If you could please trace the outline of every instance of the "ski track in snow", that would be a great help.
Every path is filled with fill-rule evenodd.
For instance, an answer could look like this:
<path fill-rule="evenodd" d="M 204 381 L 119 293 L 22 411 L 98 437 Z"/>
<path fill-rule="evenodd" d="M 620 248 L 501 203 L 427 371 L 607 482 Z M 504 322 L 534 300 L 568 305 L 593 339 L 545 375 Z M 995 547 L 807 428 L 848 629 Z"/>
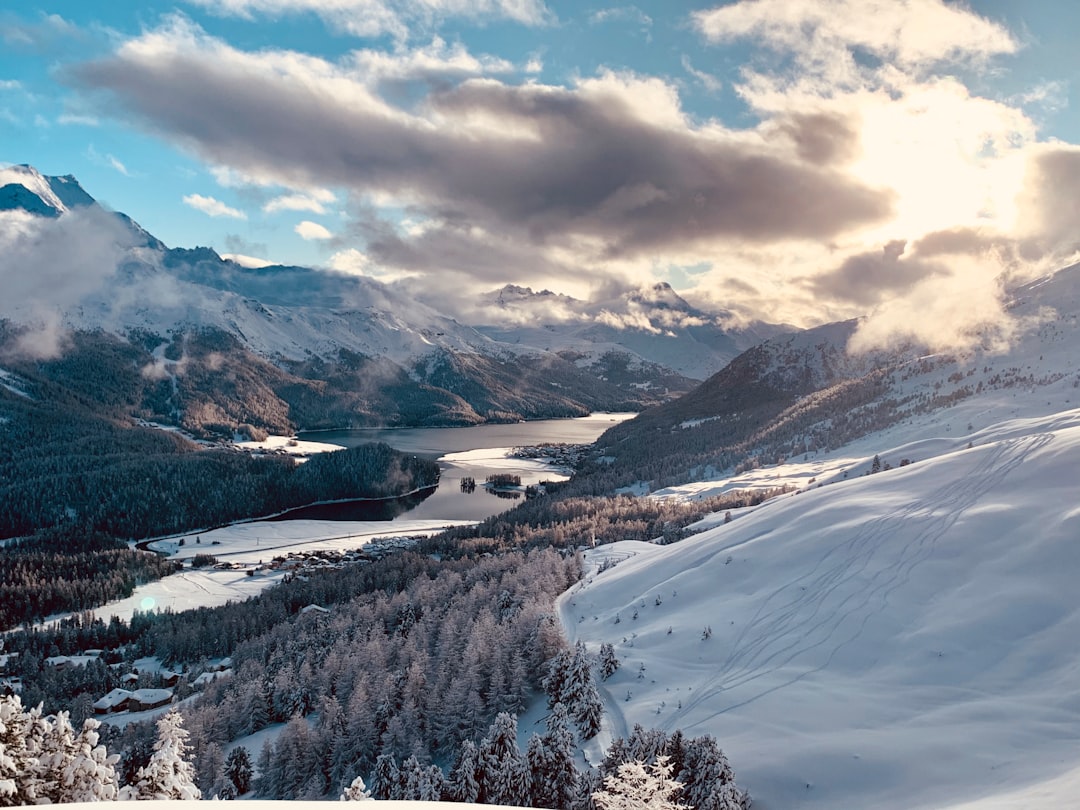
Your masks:
<path fill-rule="evenodd" d="M 851 538 L 829 549 L 809 571 L 775 590 L 764 599 L 751 621 L 743 628 L 725 661 L 662 726 L 668 730 L 678 727 L 689 729 L 791 684 L 827 667 L 839 650 L 859 637 L 870 618 L 888 608 L 890 594 L 907 582 L 914 568 L 930 556 L 936 543 L 979 498 L 1000 484 L 1023 460 L 1052 441 L 1052 434 L 1042 433 L 999 442 L 991 448 L 976 451 L 980 458 L 972 470 L 934 493 L 934 497 L 917 500 L 890 514 L 868 521 Z M 788 680 L 757 691 L 752 688 L 758 679 L 796 663 L 802 663 L 802 670 Z M 750 687 L 733 696 L 725 707 L 707 715 L 696 711 L 701 704 L 742 687 Z M 891 541 L 901 526 L 909 526 L 916 521 L 923 527 L 910 541 L 898 546 Z"/>

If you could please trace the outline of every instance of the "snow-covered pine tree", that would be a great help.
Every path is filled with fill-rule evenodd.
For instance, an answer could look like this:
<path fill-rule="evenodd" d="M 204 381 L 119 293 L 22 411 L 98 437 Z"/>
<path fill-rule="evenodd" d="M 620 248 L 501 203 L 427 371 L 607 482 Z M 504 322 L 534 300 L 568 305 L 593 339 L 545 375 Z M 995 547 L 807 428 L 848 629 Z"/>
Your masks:
<path fill-rule="evenodd" d="M 14 806 L 34 803 L 41 793 L 43 785 L 42 766 L 39 759 L 49 724 L 41 715 L 41 706 L 24 712 L 19 695 L 0 697 L 0 806 Z"/>
<path fill-rule="evenodd" d="M 99 744 L 100 737 L 98 733 L 101 723 L 94 718 L 87 718 L 72 747 L 72 754 L 64 770 L 61 780 L 65 796 L 62 801 L 80 803 L 99 801 L 115 801 L 119 798 L 120 787 L 115 765 L 119 759 L 119 755 L 109 755 L 105 747 Z"/>
<path fill-rule="evenodd" d="M 171 799 L 192 800 L 202 798 L 194 779 L 194 769 L 187 759 L 188 749 L 187 741 L 188 733 L 183 727 L 182 716 L 173 708 L 156 721 L 158 736 L 149 763 L 138 772 L 136 783 L 122 789 L 120 795 L 121 800 L 167 800 Z"/>
<path fill-rule="evenodd" d="M 602 643 L 599 652 L 599 673 L 602 680 L 606 680 L 617 671 L 620 662 L 616 656 L 614 650 L 613 645 L 609 643 Z"/>
<path fill-rule="evenodd" d="M 541 685 L 548 697 L 548 705 L 550 709 L 556 702 L 568 703 L 564 693 L 570 670 L 574 660 L 574 654 L 568 650 L 563 650 L 549 661 L 547 674 L 542 680 Z"/>
<path fill-rule="evenodd" d="M 465 740 L 459 748 L 456 762 L 450 773 L 447 788 L 448 798 L 452 801 L 464 803 L 477 803 L 480 789 L 478 780 L 479 762 L 479 753 L 475 744 L 470 740 Z"/>
<path fill-rule="evenodd" d="M 271 740 L 267 739 L 264 743 L 260 752 L 257 763 L 257 769 L 258 775 L 254 781 L 256 795 L 267 798 L 277 798 L 279 791 L 280 776 L 275 766 L 275 755 L 274 746 Z"/>
<path fill-rule="evenodd" d="M 671 766 L 666 756 L 661 756 L 647 768 L 641 761 L 637 760 L 621 764 L 616 773 L 605 778 L 602 789 L 591 794 L 598 810 L 683 810 L 689 806 L 677 801 L 682 785 L 671 777 Z"/>
<path fill-rule="evenodd" d="M 225 761 L 225 773 L 234 786 L 238 796 L 250 791 L 252 784 L 252 767 L 249 752 L 244 746 L 238 746 L 229 753 Z"/>
<path fill-rule="evenodd" d="M 527 803 L 531 788 L 528 766 L 517 744 L 517 718 L 507 713 L 499 713 L 479 747 L 479 759 L 481 767 L 479 780 L 480 788 L 479 803 L 519 806 Z"/>
<path fill-rule="evenodd" d="M 686 745 L 685 766 L 682 777 L 685 784 L 684 799 L 698 810 L 739 810 L 748 805 L 748 798 L 744 792 L 736 788 L 733 770 L 714 738 L 707 734 L 693 739 Z"/>
<path fill-rule="evenodd" d="M 68 713 L 61 711 L 51 718 L 44 719 L 45 727 L 37 752 L 38 782 L 35 790 L 37 802 L 59 803 L 71 800 L 67 797 L 63 782 L 63 773 L 73 756 L 75 741 L 75 732 L 70 722 Z"/>
<path fill-rule="evenodd" d="M 537 734 L 532 734 L 528 742 L 525 757 L 530 775 L 531 791 L 528 805 L 537 808 L 551 808 L 556 806 L 551 803 L 546 791 L 547 755 L 542 738 Z"/>
<path fill-rule="evenodd" d="M 373 799 L 382 800 L 398 799 L 399 769 L 392 754 L 384 752 L 379 755 L 376 761 L 371 781 L 371 794 Z"/>
<path fill-rule="evenodd" d="M 358 775 L 340 796 L 340 801 L 364 801 L 371 800 L 371 794 L 367 790 L 363 779 Z"/>
<path fill-rule="evenodd" d="M 575 752 L 574 738 L 565 706 L 557 702 L 547 719 L 546 730 L 541 738 L 546 759 L 542 779 L 533 771 L 534 795 L 543 792 L 544 802 L 534 804 L 538 807 L 567 808 L 571 805 L 577 787 L 578 775 L 574 764 Z"/>

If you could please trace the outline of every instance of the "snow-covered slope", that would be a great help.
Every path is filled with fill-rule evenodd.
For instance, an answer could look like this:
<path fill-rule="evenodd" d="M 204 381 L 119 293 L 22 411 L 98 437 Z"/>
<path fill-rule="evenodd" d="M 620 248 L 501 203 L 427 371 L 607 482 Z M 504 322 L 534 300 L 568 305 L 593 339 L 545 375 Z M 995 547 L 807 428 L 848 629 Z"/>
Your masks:
<path fill-rule="evenodd" d="M 13 165 L 5 167 L 0 165 L 0 186 L 21 186 L 55 212 L 54 214 L 65 212 L 77 207 L 92 205 L 95 201 L 79 184 L 73 176 L 45 176 L 33 167 L 26 165 Z"/>
<path fill-rule="evenodd" d="M 1076 471 L 1080 453 L 1080 409 L 1054 415 L 1004 421 L 971 435 L 972 446 L 943 438 L 934 457 L 920 456 L 914 464 L 784 497 L 676 545 L 619 544 L 589 552 L 593 565 L 608 557 L 627 558 L 563 598 L 562 611 L 568 632 L 594 646 L 614 642 L 623 667 L 606 685 L 615 733 L 635 723 L 716 735 L 759 808 L 938 808 L 972 801 L 971 807 L 1051 807 L 1037 797 L 1077 781 L 1064 775 L 1080 766 L 1080 698 L 1075 688 L 1080 667 L 1080 592 L 1073 583 L 1080 566 L 1080 523 Z M 895 456 L 908 449 L 880 447 L 883 456 Z M 922 423 L 924 438 L 933 437 L 933 425 Z"/>

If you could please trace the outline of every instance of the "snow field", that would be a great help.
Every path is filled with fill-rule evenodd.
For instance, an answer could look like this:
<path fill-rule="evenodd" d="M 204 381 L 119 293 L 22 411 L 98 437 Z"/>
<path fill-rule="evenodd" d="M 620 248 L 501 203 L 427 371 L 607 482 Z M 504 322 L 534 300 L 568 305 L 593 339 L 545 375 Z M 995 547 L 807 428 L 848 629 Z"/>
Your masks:
<path fill-rule="evenodd" d="M 931 440 L 912 447 L 913 435 L 881 455 L 890 459 L 901 449 L 919 457 L 916 464 L 783 497 L 676 545 L 618 544 L 588 552 L 590 566 L 616 554 L 627 558 L 563 596 L 559 607 L 569 635 L 595 649 L 603 642 L 613 643 L 623 666 L 604 686 L 612 734 L 637 724 L 715 735 L 731 760 L 739 781 L 764 809 L 846 807 L 903 808 L 1053 806 L 1033 801 L 1041 795 L 1066 795 L 1080 760 L 1080 698 L 1074 686 L 1080 667 L 1080 597 L 1073 583 L 1080 566 L 1080 510 L 1076 498 L 1076 463 L 1080 456 L 1080 411 L 1004 422 L 962 439 Z"/>

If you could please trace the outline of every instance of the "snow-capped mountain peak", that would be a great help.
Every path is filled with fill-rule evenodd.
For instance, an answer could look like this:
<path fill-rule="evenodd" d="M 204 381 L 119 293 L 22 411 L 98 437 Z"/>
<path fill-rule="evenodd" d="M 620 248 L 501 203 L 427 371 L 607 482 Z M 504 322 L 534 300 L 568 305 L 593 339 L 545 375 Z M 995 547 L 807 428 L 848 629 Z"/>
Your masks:
<path fill-rule="evenodd" d="M 11 210 L 15 208 L 21 208 L 30 212 L 52 216 L 80 207 L 93 205 L 95 201 L 81 186 L 73 176 L 46 176 L 33 167 L 24 163 L 0 168 L 0 187 L 20 186 L 29 194 L 19 194 L 13 189 L 6 199 L 0 197 L 0 210 Z M 53 211 L 42 210 L 42 204 Z M 32 198 L 38 199 L 36 204 Z"/>

